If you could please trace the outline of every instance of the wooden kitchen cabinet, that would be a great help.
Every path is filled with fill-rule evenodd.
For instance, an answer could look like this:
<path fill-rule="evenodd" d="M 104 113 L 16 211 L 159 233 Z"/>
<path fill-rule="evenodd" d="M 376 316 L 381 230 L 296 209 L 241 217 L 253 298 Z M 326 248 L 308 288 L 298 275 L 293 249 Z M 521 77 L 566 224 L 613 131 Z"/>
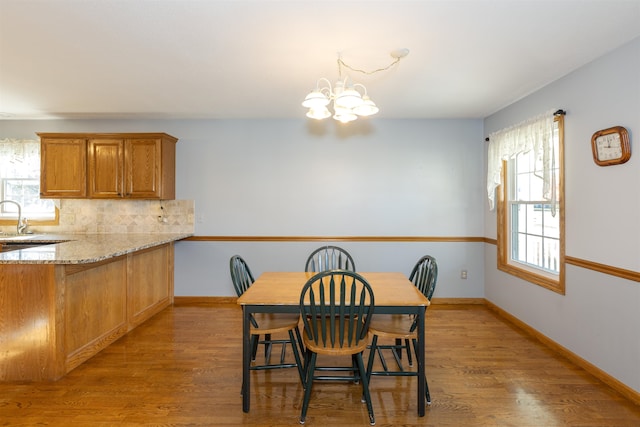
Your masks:
<path fill-rule="evenodd" d="M 85 198 L 87 194 L 87 176 L 86 159 L 87 153 L 86 140 L 81 137 L 70 137 L 51 138 L 41 137 L 41 161 L 40 192 L 41 198 Z"/>
<path fill-rule="evenodd" d="M 175 144 L 178 139 L 163 133 L 115 133 L 113 134 L 39 134 L 43 141 L 47 140 L 68 138 L 73 135 L 77 138 L 84 138 L 86 149 L 86 198 L 107 198 L 158 199 L 168 200 L 175 198 Z M 48 188 L 43 185 L 45 197 L 58 197 L 81 198 L 84 196 L 65 195 L 48 196 Z M 43 165 L 42 175 L 47 175 Z"/>
<path fill-rule="evenodd" d="M 64 304 L 60 319 L 65 324 L 61 332 L 64 344 L 57 357 L 65 361 L 53 369 L 55 379 L 70 371 L 122 336 L 127 333 L 127 256 L 122 256 L 117 258 L 89 264 L 68 265 L 61 269 L 60 281 L 55 286 L 64 290 Z"/>
<path fill-rule="evenodd" d="M 174 243 L 168 243 L 93 263 L 79 264 L 3 264 L 0 276 L 0 300 L 2 304 L 0 311 L 0 381 L 32 381 L 57 380 L 154 315 L 173 303 L 174 284 L 173 275 Z"/>
<path fill-rule="evenodd" d="M 89 139 L 87 143 L 88 175 L 88 198 L 121 198 L 124 194 L 123 140 L 121 139 L 113 139 L 105 138 L 103 139 Z"/>
<path fill-rule="evenodd" d="M 136 252 L 128 261 L 127 320 L 130 330 L 142 323 L 169 305 L 173 303 L 174 287 L 174 273 L 173 269 L 174 261 L 173 257 L 174 253 L 173 246 L 169 245 L 164 245 Z"/>

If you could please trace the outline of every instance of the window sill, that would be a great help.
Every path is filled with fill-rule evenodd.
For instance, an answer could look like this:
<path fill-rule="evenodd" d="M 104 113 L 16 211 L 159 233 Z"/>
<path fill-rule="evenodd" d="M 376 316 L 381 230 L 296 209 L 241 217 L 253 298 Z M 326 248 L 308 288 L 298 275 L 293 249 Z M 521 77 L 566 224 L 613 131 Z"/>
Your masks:
<path fill-rule="evenodd" d="M 563 275 L 564 270 L 561 266 L 559 278 L 556 280 L 542 274 L 537 274 L 514 266 L 510 264 L 500 263 L 498 265 L 498 269 L 521 279 L 537 285 L 562 295 L 565 295 L 564 273 Z"/>

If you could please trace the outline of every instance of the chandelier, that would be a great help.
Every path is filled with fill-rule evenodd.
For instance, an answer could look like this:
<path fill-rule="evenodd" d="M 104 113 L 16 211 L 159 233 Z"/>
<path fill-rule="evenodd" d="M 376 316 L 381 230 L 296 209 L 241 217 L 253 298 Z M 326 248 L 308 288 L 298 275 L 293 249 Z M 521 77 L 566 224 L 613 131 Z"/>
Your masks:
<path fill-rule="evenodd" d="M 319 78 L 316 84 L 316 88 L 307 95 L 302 103 L 302 107 L 309 108 L 306 117 L 320 120 L 330 117 L 332 114 L 328 107 L 332 103 L 333 114 L 334 119 L 344 123 L 356 120 L 360 116 L 369 116 L 377 113 L 379 109 L 368 95 L 366 87 L 359 83 L 353 83 L 348 76 L 342 77 L 342 67 L 368 75 L 387 70 L 396 64 L 409 53 L 409 49 L 399 49 L 390 53 L 394 60 L 388 66 L 371 71 L 366 71 L 353 68 L 346 64 L 339 56 L 337 61 L 339 78 L 332 87 L 330 80 L 324 77 Z"/>

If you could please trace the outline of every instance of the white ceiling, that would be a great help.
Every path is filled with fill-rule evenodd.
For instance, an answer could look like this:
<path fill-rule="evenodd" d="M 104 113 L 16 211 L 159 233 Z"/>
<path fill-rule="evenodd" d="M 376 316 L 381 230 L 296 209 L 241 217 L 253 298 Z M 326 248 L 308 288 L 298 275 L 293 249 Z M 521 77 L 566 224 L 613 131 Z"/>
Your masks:
<path fill-rule="evenodd" d="M 337 54 L 350 66 L 368 71 L 386 67 L 393 59 L 389 53 L 399 48 L 409 48 L 410 54 L 389 70 L 371 75 L 349 72 L 350 78 L 367 86 L 368 93 L 381 109 L 378 118 L 483 118 L 640 35 L 640 0 L 421 0 L 340 1 L 212 0 L 0 0 L 0 117 L 5 119 L 38 118 L 302 118 L 306 110 L 299 104 L 320 77 L 338 79 Z"/>

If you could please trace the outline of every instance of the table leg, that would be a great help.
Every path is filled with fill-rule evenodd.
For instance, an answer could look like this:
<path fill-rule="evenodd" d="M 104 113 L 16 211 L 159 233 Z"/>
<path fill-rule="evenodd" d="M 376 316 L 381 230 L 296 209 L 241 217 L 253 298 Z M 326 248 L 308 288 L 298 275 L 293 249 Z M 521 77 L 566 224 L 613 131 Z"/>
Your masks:
<path fill-rule="evenodd" d="M 417 339 L 418 347 L 418 379 L 417 377 L 418 385 L 417 401 L 418 409 L 418 415 L 421 417 L 425 416 L 426 387 L 425 389 L 426 382 L 425 379 L 425 315 L 426 307 L 421 307 L 418 311 L 417 333 L 418 335 Z"/>
<path fill-rule="evenodd" d="M 243 412 L 248 413 L 250 408 L 250 369 L 251 357 L 250 334 L 250 313 L 246 306 L 243 306 L 243 337 L 242 380 L 242 388 Z"/>

